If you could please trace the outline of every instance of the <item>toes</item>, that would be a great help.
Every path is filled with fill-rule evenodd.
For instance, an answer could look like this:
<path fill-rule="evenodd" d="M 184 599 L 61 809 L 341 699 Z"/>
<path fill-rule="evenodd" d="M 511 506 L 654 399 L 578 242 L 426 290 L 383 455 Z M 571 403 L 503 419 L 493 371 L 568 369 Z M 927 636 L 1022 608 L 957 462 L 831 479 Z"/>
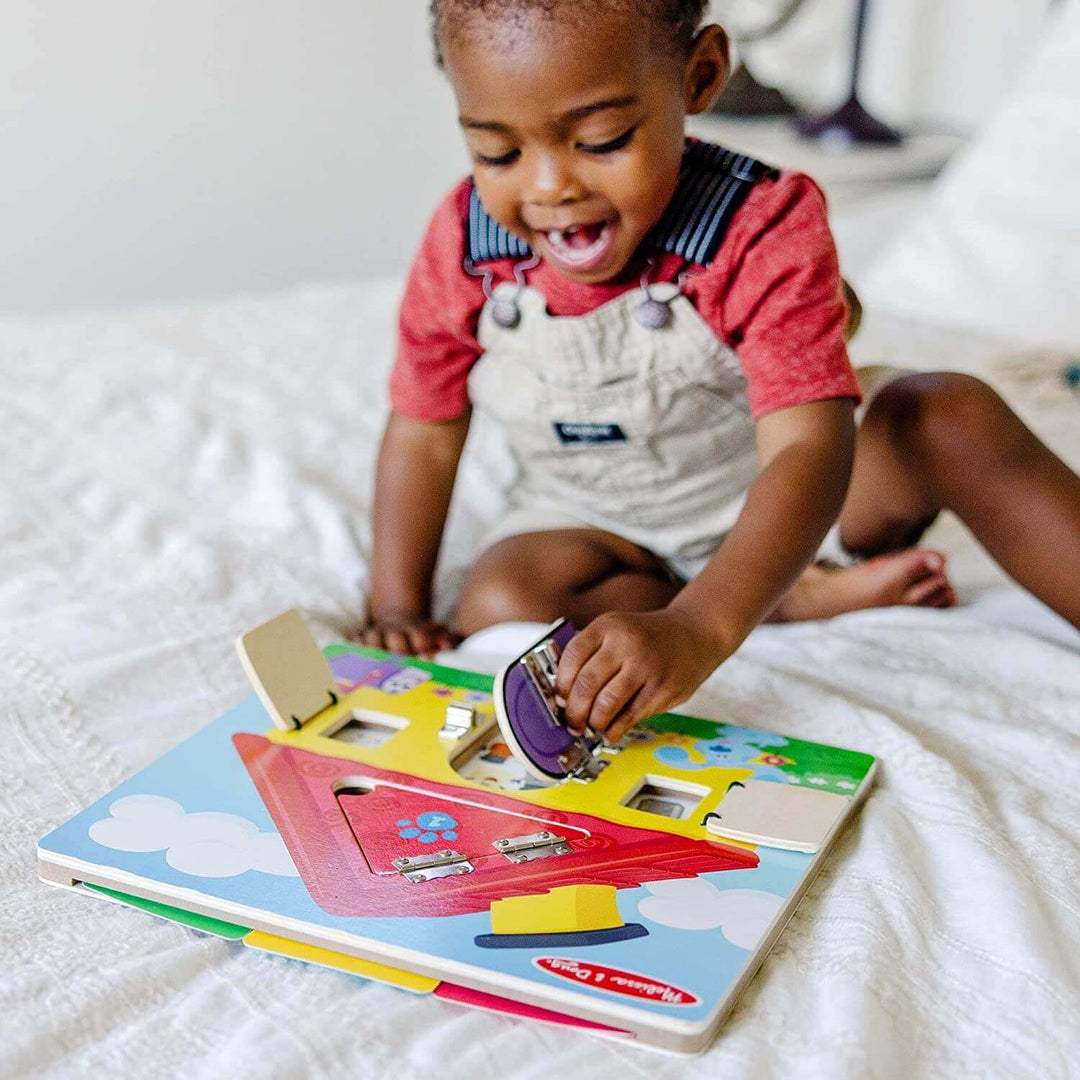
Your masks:
<path fill-rule="evenodd" d="M 952 587 L 947 582 L 932 591 L 922 599 L 915 602 L 916 606 L 944 609 L 954 607 L 957 603 L 957 597 Z"/>
<path fill-rule="evenodd" d="M 948 593 L 949 591 L 947 586 L 940 586 L 919 602 L 918 606 L 934 608 L 943 608 L 948 606 Z"/>
<path fill-rule="evenodd" d="M 946 561 L 944 555 L 936 551 L 925 549 L 918 549 L 922 557 L 923 565 L 930 571 L 936 573 L 941 573 L 944 569 Z"/>
<path fill-rule="evenodd" d="M 952 590 L 943 574 L 935 573 L 917 581 L 905 590 L 902 597 L 902 604 L 916 606 L 929 604 L 935 595 Z"/>
<path fill-rule="evenodd" d="M 854 574 L 860 571 L 883 592 L 894 590 L 897 597 L 908 587 L 941 573 L 945 561 L 937 553 L 916 549 L 874 557 L 861 565 L 844 572 Z"/>

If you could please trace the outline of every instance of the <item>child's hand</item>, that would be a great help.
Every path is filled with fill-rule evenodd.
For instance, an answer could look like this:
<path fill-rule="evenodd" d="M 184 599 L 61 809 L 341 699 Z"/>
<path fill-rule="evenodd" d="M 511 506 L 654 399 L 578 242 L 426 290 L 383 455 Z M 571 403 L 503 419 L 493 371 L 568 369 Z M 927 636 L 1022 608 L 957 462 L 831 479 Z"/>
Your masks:
<path fill-rule="evenodd" d="M 646 717 L 667 710 L 687 699 L 729 654 L 729 650 L 694 619 L 681 612 L 668 608 L 644 614 L 614 613 L 599 616 L 569 642 L 560 659 L 555 690 L 565 701 L 569 729 L 580 733 L 587 726 L 611 744 L 617 743 L 630 727 Z"/>
<path fill-rule="evenodd" d="M 429 659 L 440 651 L 453 648 L 457 643 L 457 637 L 446 627 L 430 619 L 418 616 L 382 617 L 360 632 L 356 639 L 366 646 L 384 649 L 395 654 L 420 656 Z"/>

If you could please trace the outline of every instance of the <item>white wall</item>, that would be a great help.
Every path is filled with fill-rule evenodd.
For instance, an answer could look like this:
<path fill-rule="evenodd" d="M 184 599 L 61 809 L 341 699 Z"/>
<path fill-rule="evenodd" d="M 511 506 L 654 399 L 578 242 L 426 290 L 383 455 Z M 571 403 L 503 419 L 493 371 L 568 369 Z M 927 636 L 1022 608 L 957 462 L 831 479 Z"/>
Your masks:
<path fill-rule="evenodd" d="M 31 312 L 211 295 L 404 268 L 434 201 L 466 168 L 447 87 L 430 62 L 424 0 L 1 0 L 0 22 L 0 310 Z M 1007 87 L 1016 56 L 1022 56 L 1041 22 L 1044 0 L 877 0 L 870 42 L 868 97 L 889 118 L 943 117 L 969 124 L 978 120 Z M 809 0 L 806 10 L 781 41 L 758 50 L 761 65 L 807 98 L 830 104 L 843 82 L 844 54 L 835 36 L 846 31 L 851 0 Z"/>
<path fill-rule="evenodd" d="M 338 278 L 403 267 L 438 196 L 467 169 L 448 89 L 430 61 L 425 4 L 418 0 L 146 0 L 4 0 L 0 7 L 0 286 L 0 310 L 41 310 L 220 294 L 315 278 Z"/>

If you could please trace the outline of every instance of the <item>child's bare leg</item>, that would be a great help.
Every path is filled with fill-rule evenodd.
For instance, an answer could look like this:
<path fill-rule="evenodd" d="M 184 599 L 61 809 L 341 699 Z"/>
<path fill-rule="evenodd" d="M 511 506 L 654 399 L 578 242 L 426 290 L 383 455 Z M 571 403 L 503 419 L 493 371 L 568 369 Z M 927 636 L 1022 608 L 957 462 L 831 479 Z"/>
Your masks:
<path fill-rule="evenodd" d="M 680 588 L 670 579 L 659 559 L 628 541 L 599 530 L 552 530 L 509 537 L 492 546 L 470 567 L 452 622 L 455 631 L 465 636 L 497 622 L 519 620 L 550 621 L 564 616 L 580 628 L 605 611 L 647 611 L 665 606 Z"/>
<path fill-rule="evenodd" d="M 941 509 L 953 510 L 989 552 L 1012 577 L 1075 625 L 1080 625 L 1080 493 L 1080 479 L 1027 429 L 996 393 L 977 379 L 960 374 L 922 374 L 903 377 L 886 386 L 872 402 L 859 433 L 854 471 L 840 521 L 842 539 L 849 550 L 867 555 L 896 551 L 913 544 Z M 843 585 L 844 576 L 867 570 L 882 560 L 877 559 L 819 583 L 819 592 Z M 904 552 L 909 557 L 934 553 Z"/>

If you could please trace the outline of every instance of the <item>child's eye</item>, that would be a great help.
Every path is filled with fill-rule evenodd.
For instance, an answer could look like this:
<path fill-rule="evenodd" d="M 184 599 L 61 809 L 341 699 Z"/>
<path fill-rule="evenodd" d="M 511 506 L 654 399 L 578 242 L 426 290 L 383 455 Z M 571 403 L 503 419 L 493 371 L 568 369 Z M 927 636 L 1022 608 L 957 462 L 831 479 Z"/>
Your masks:
<path fill-rule="evenodd" d="M 518 158 L 520 151 L 516 149 L 505 154 L 497 156 L 490 156 L 474 151 L 474 156 L 476 161 L 484 165 L 497 167 L 510 165 Z"/>
<path fill-rule="evenodd" d="M 614 139 L 601 144 L 578 144 L 579 149 L 594 154 L 607 154 L 623 148 L 629 144 L 637 128 L 633 127 Z"/>

